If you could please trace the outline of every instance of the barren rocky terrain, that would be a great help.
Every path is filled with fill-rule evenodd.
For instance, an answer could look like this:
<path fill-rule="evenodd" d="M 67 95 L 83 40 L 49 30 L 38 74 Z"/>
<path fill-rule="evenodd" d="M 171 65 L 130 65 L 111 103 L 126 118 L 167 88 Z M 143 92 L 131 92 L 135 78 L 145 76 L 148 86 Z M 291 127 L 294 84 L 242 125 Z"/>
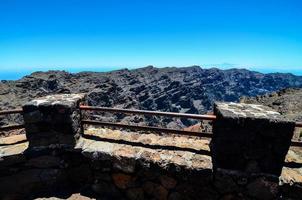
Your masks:
<path fill-rule="evenodd" d="M 242 97 L 239 102 L 247 103 L 260 104 L 268 106 L 279 112 L 287 118 L 294 121 L 301 122 L 302 120 L 302 89 L 296 88 L 287 88 L 289 89 L 284 89 L 280 91 L 267 94 L 263 95 L 259 95 L 255 97 Z M 294 139 L 302 141 L 302 128 L 296 128 L 295 134 L 294 135 Z"/>
<path fill-rule="evenodd" d="M 125 69 L 121 70 L 103 73 L 99 72 L 85 72 L 72 74 L 67 72 L 61 71 L 36 72 L 21 79 L 16 81 L 6 81 L 2 80 L 0 84 L 0 108 L 5 109 L 19 107 L 24 103 L 34 98 L 50 94 L 65 93 L 88 93 L 88 105 L 98 106 L 144 109 L 149 110 L 158 110 L 175 112 L 194 113 L 204 113 L 211 111 L 213 101 L 239 101 L 240 96 L 253 96 L 266 94 L 286 88 L 302 88 L 302 77 L 289 74 L 273 73 L 275 74 L 264 74 L 243 69 L 236 69 L 222 70 L 214 68 L 208 69 L 204 69 L 198 66 L 179 68 L 156 68 L 148 65 L 148 67 L 132 70 Z M 160 124 L 169 127 L 185 127 L 197 122 L 195 121 L 158 118 L 145 118 L 136 116 L 112 115 L 97 114 L 94 118 L 110 121 L 122 121 L 128 123 L 133 123 L 144 124 L 145 120 L 149 125 Z M 6 124 L 7 120 L 1 120 L 0 124 Z M 22 120 L 17 117 L 16 121 Z"/>
<path fill-rule="evenodd" d="M 208 139 L 198 139 L 190 137 L 169 135 L 165 136 L 149 133 L 145 134 L 134 132 L 88 127 L 85 131 L 85 136 L 80 139 L 76 146 L 76 152 L 82 151 L 82 154 L 64 153 L 54 150 L 40 154 L 34 153 L 32 157 L 28 154 L 23 154 L 28 147 L 25 134 L 14 135 L 9 137 L 0 137 L 0 152 L 2 156 L 1 180 L 5 196 L 9 191 L 16 196 L 15 188 L 21 189 L 23 193 L 32 195 L 31 186 L 39 188 L 44 185 L 51 189 L 48 194 L 42 192 L 37 194 L 38 199 L 94 199 L 95 195 L 103 196 L 109 199 L 119 199 L 124 196 L 130 199 L 181 199 L 179 195 L 184 195 L 190 199 L 242 199 L 243 192 L 236 193 L 242 189 L 253 199 L 262 199 L 263 195 L 268 199 L 274 199 L 272 195 L 277 195 L 278 189 L 293 199 L 300 199 L 301 189 L 301 149 L 293 146 L 288 152 L 281 176 L 277 182 L 273 183 L 263 179 L 248 179 L 244 181 L 226 177 L 226 182 L 222 179 L 216 178 L 217 182 L 211 182 L 212 178 L 211 170 L 212 166 Z M 280 112 L 291 119 L 301 121 L 301 115 L 302 105 L 300 101 L 302 94 L 302 77 L 295 76 L 290 74 L 266 74 L 236 69 L 231 70 L 203 69 L 199 67 L 158 69 L 153 67 L 148 67 L 135 70 L 121 70 L 108 73 L 86 72 L 75 74 L 59 71 L 37 72 L 16 81 L 1 81 L 0 86 L 0 108 L 4 109 L 17 107 L 34 98 L 50 94 L 65 93 L 88 93 L 88 105 L 180 112 L 197 113 L 211 112 L 213 101 L 241 101 L 247 103 L 254 103 L 267 105 Z M 181 128 L 197 122 L 192 121 L 157 118 L 145 118 L 136 116 L 114 115 L 94 113 L 94 118 L 101 119 L 105 121 L 121 121 L 125 123 L 134 123 Z M 185 179 L 152 173 L 141 170 L 133 171 L 141 163 L 144 170 L 148 166 L 158 166 L 164 169 L 170 169 L 178 174 L 180 169 L 200 171 L 201 176 L 196 176 L 190 171 L 191 176 L 182 175 Z M 12 119 L 20 123 L 21 117 L 7 119 L 4 115 L 0 120 L 0 125 L 10 124 Z M 187 128 L 198 132 L 201 127 L 198 124 Z M 189 182 L 196 179 L 201 182 Z M 297 89 L 282 89 L 291 87 Z M 61 195 L 62 190 L 66 196 Z"/>
<path fill-rule="evenodd" d="M 280 91 L 254 97 L 244 97 L 239 101 L 246 103 L 262 104 L 270 107 L 284 115 L 289 119 L 297 121 L 302 121 L 302 89 L 296 88 L 290 88 L 288 89 L 284 89 Z"/>

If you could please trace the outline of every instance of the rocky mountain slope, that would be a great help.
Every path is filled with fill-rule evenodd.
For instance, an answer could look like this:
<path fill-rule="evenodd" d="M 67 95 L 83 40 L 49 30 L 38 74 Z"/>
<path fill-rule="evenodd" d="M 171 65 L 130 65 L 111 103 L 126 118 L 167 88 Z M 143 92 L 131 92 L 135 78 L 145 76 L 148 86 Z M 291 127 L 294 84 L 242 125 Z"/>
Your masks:
<path fill-rule="evenodd" d="M 293 89 L 294 88 L 290 88 L 288 89 L 284 89 L 280 91 L 254 97 L 242 97 L 239 102 L 247 103 L 260 104 L 268 106 L 279 112 L 287 118 L 298 122 L 302 122 L 302 89 L 297 88 Z M 294 135 L 294 139 L 301 140 L 302 142 L 302 128 L 296 128 L 295 134 Z"/>
<path fill-rule="evenodd" d="M 287 117 L 289 119 L 297 121 L 302 121 L 302 89 L 297 88 L 293 89 L 294 88 L 290 88 L 288 89 L 284 89 L 280 91 L 254 97 L 244 97 L 240 99 L 241 102 L 246 103 L 252 103 L 265 105 L 270 107 L 279 112 L 283 115 Z"/>
<path fill-rule="evenodd" d="M 106 73 L 89 72 L 85 72 L 73 74 L 61 71 L 36 72 L 21 79 L 16 81 L 1 81 L 0 86 L 0 108 L 3 109 L 19 107 L 24 103 L 36 97 L 44 96 L 49 94 L 62 93 L 88 93 L 88 99 L 89 105 L 100 106 L 154 110 L 194 113 L 205 113 L 211 110 L 213 101 L 238 101 L 241 96 L 255 96 L 273 92 L 285 88 L 293 87 L 298 88 L 302 88 L 302 77 L 289 74 L 273 73 L 275 74 L 264 74 L 243 69 L 220 70 L 215 68 L 207 69 L 203 69 L 197 66 L 182 68 L 156 68 L 148 65 L 148 67 L 132 70 L 125 69 Z M 172 127 L 180 127 L 194 123 L 185 119 L 179 120 L 156 118 L 146 118 L 149 125 L 160 123 Z M 117 120 L 129 123 L 144 123 L 143 117 L 118 115 L 117 116 L 105 115 L 95 115 L 95 118 L 111 121 Z"/>

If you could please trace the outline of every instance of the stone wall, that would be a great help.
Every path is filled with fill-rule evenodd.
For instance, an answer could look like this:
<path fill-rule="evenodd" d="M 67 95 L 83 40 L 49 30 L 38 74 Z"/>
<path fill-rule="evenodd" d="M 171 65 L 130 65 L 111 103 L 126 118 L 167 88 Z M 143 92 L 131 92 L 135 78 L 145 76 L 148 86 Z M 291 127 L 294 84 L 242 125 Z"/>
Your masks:
<path fill-rule="evenodd" d="M 79 108 L 79 104 L 85 101 L 85 94 L 61 94 L 59 95 L 53 95 L 39 98 L 27 103 L 23 107 L 23 115 L 25 127 L 27 138 L 30 142 L 28 147 L 34 149 L 41 148 L 47 148 L 52 145 L 63 146 L 73 148 L 76 143 L 76 141 L 83 132 L 81 124 L 81 112 Z"/>
<path fill-rule="evenodd" d="M 211 163 L 206 160 L 211 158 L 202 151 L 198 152 L 193 150 L 202 149 L 206 152 L 207 142 L 203 141 L 203 145 L 198 146 L 195 139 L 187 142 L 183 137 L 176 138 L 175 149 L 171 150 L 164 149 L 169 148 L 170 144 L 165 145 L 161 148 L 155 148 L 158 136 L 149 136 L 152 146 L 147 147 L 142 145 L 124 144 L 129 139 L 138 138 L 134 141 L 144 143 L 145 135 L 139 137 L 137 133 L 97 128 L 86 129 L 87 138 L 82 138 L 78 147 L 70 152 L 63 149 L 45 149 L 37 151 L 26 151 L 29 142 L 19 142 L 20 137 L 6 141 L 0 141 L 1 145 L 0 150 L 2 154 L 0 164 L 0 199 L 17 199 L 54 198 L 65 199 L 72 198 L 76 194 L 84 199 L 151 199 L 176 200 L 180 199 L 197 200 L 204 199 L 208 200 L 229 199 L 276 199 L 282 196 L 285 199 L 298 199 L 302 196 L 301 181 L 299 186 L 299 173 L 294 174 L 295 170 L 285 169 L 282 177 L 283 185 L 280 185 L 278 177 L 257 174 L 249 175 L 235 171 L 220 169 L 213 173 Z M 128 139 L 123 142 L 119 142 L 121 135 Z M 98 141 L 91 138 L 96 135 L 101 135 Z M 298 154 L 293 154 L 288 159 L 292 161 Z M 171 141 L 171 137 L 167 136 L 166 141 Z M 187 149 L 188 146 L 194 146 L 191 150 Z M 183 150 L 175 150 L 182 146 Z"/>
<path fill-rule="evenodd" d="M 211 147 L 214 169 L 219 168 L 242 171 L 248 173 L 262 173 L 273 174 L 279 176 L 281 173 L 285 158 L 286 155 L 289 149 L 295 128 L 295 123 L 286 119 L 279 113 L 274 111 L 268 107 L 260 105 L 237 103 L 217 103 L 214 104 L 214 113 L 218 119 L 213 122 L 213 137 L 211 143 Z"/>
<path fill-rule="evenodd" d="M 207 166 L 199 168 L 178 165 L 170 161 L 164 162 L 160 165 L 150 160 L 143 159 L 146 157 L 140 157 L 133 163 L 123 148 L 124 147 L 114 147 L 120 149 L 120 155 L 112 153 L 112 157 L 108 156 L 108 152 L 103 152 L 96 149 L 87 153 L 76 151 L 66 151 L 62 149 L 49 149 L 33 153 L 24 151 L 24 154 L 5 156 L 0 164 L 0 199 L 32 199 L 40 197 L 55 197 L 64 199 L 70 196 L 74 193 L 79 193 L 83 196 L 92 199 L 160 199 L 164 200 L 181 199 L 222 199 L 234 198 L 241 199 L 243 196 L 250 200 L 255 190 L 259 192 L 259 187 L 265 188 L 265 199 L 271 199 L 278 194 L 278 184 L 270 182 L 265 179 L 245 180 L 241 177 L 236 180 L 232 178 L 236 175 L 231 176 L 221 172 L 216 174 L 215 179 L 213 179 L 212 170 Z M 249 185 L 250 189 L 246 192 L 244 185 Z M 163 156 L 170 156 L 167 152 Z M 106 145 L 110 146 L 110 142 Z"/>
<path fill-rule="evenodd" d="M 172 200 L 186 199 L 190 200 L 233 199 L 299 199 L 302 195 L 302 155 L 300 150 L 288 150 L 293 131 L 293 123 L 284 119 L 277 113 L 257 105 L 216 103 L 214 112 L 218 116 L 213 126 L 213 141 L 206 138 L 168 134 L 155 134 L 148 132 L 136 132 L 115 130 L 99 127 L 80 126 L 81 114 L 78 104 L 85 100 L 85 95 L 57 95 L 42 98 L 28 103 L 23 107 L 27 141 L 23 135 L 0 139 L 0 199 L 33 199 L 37 198 L 82 199 L 128 199 L 132 200 L 147 199 Z"/>

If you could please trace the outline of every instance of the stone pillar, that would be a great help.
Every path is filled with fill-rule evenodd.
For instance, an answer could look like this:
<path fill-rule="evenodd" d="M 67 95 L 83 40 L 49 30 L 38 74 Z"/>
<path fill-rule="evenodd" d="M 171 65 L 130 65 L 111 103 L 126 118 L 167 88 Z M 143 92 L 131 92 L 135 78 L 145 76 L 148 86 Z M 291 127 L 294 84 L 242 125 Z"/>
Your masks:
<path fill-rule="evenodd" d="M 57 95 L 53 95 L 40 98 L 34 100 L 28 103 L 23 106 L 23 114 L 25 126 L 26 134 L 29 144 L 29 149 L 37 148 L 70 147 L 74 147 L 76 141 L 82 132 L 83 132 L 81 124 L 81 113 L 79 107 L 80 103 L 84 101 L 86 95 L 82 94 L 61 94 Z"/>
<path fill-rule="evenodd" d="M 293 134 L 295 125 L 294 122 L 286 120 L 280 113 L 274 111 L 268 107 L 260 105 L 237 103 L 214 103 L 214 113 L 217 117 L 213 124 L 213 138 L 211 142 L 211 148 L 213 165 L 214 169 L 223 169 L 236 170 L 249 173 L 262 173 L 276 175 L 280 175 L 285 157 L 289 148 Z"/>

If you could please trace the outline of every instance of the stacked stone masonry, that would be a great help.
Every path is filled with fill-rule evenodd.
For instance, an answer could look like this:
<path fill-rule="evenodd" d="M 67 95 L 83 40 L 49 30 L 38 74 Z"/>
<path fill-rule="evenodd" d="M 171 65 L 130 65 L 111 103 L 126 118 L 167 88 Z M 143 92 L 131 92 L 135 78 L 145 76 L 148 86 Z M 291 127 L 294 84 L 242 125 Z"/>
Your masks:
<path fill-rule="evenodd" d="M 23 106 L 23 115 L 25 126 L 27 138 L 30 142 L 30 148 L 46 148 L 50 146 L 57 145 L 64 145 L 65 147 L 69 146 L 69 147 L 73 148 L 75 144 L 77 139 L 83 131 L 81 124 L 81 113 L 79 108 L 79 104 L 85 100 L 85 94 L 63 94 L 61 95 L 55 95 L 43 97 L 32 101 L 28 103 Z"/>
<path fill-rule="evenodd" d="M 282 174 L 279 180 L 276 176 L 247 175 L 237 171 L 219 170 L 213 175 L 211 159 L 209 155 L 209 141 L 205 139 L 199 141 L 194 138 L 189 138 L 182 136 L 174 136 L 170 135 L 160 136 L 147 133 L 143 134 L 99 128 L 87 128 L 84 136 L 78 142 L 76 149 L 67 151 L 63 149 L 45 149 L 37 151 L 27 151 L 28 145 L 25 135 L 13 136 L 1 139 L 0 144 L 1 159 L 0 166 L 0 199 L 30 199 L 50 197 L 55 197 L 59 199 L 77 198 L 98 199 L 215 199 L 276 199 L 281 196 L 285 199 L 300 199 L 302 192 L 302 157 L 301 150 L 297 148 L 290 149 L 286 158 L 287 163 L 300 163 L 300 168 L 283 167 Z M 129 144 L 129 140 L 134 143 Z M 170 148 L 175 145 L 175 149 Z"/>
<path fill-rule="evenodd" d="M 214 169 L 219 168 L 243 171 L 249 173 L 265 173 L 277 175 L 280 175 L 285 158 L 291 143 L 291 139 L 293 135 L 295 127 L 295 122 L 287 120 L 279 113 L 274 111 L 268 107 L 259 105 L 238 103 L 215 103 L 214 108 L 214 113 L 218 119 L 213 122 L 213 137 L 211 143 L 211 147 Z"/>
<path fill-rule="evenodd" d="M 155 134 L 147 132 L 137 132 L 86 126 L 84 132 L 80 124 L 81 114 L 78 107 L 79 103 L 85 100 L 85 95 L 62 95 L 51 97 L 45 97 L 24 106 L 24 118 L 26 125 L 26 135 L 17 135 L 0 139 L 0 199 L 128 199 L 132 200 L 147 199 L 173 200 L 186 199 L 190 200 L 233 199 L 301 199 L 302 193 L 302 151 L 298 148 L 292 148 L 288 150 L 290 138 L 290 132 L 287 128 L 292 128 L 292 123 L 285 120 L 277 113 L 260 106 L 240 104 L 216 104 L 215 111 L 221 124 L 214 124 L 213 142 L 205 138 L 166 134 Z M 247 146 L 240 152 L 234 152 L 232 138 L 236 135 L 236 141 Z M 264 137 L 274 141 L 268 141 L 269 147 L 264 147 L 258 140 Z M 224 152 L 216 146 L 219 140 L 226 142 Z M 245 143 L 248 137 L 254 138 L 256 148 Z M 230 164 L 228 160 L 219 157 L 218 151 L 234 162 Z M 241 132 L 240 124 L 249 128 L 246 132 Z M 266 159 L 277 163 L 277 168 L 269 164 Z M 231 133 L 222 130 L 222 124 L 226 125 L 226 130 L 236 131 Z M 264 126 L 270 132 L 266 133 L 261 131 L 260 126 Z M 62 135 L 69 135 L 67 139 L 60 139 Z M 252 128 L 255 124 L 257 132 L 253 133 Z M 276 150 L 276 145 L 280 145 L 281 150 Z M 235 160 L 238 155 L 243 161 Z M 281 156 L 286 162 L 281 164 Z M 267 150 L 267 154 L 262 153 Z"/>

